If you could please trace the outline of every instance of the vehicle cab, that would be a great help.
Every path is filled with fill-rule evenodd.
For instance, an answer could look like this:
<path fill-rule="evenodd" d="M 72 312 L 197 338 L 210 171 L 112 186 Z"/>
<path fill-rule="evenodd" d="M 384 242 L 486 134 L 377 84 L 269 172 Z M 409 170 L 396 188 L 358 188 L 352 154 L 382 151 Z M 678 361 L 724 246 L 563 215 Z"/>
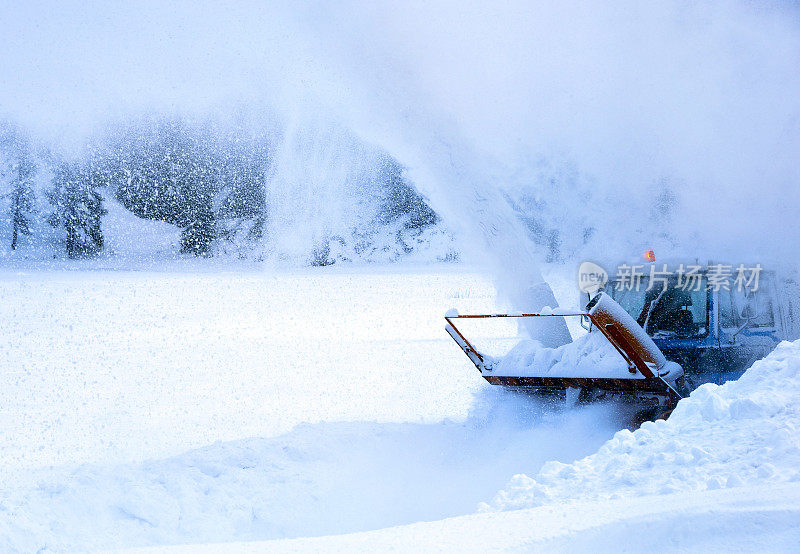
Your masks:
<path fill-rule="evenodd" d="M 668 360 L 675 361 L 682 366 L 692 389 L 706 382 L 722 383 L 739 377 L 753 362 L 766 356 L 788 333 L 788 322 L 778 299 L 775 273 L 760 270 L 756 286 L 742 287 L 730 282 L 722 283 L 705 268 L 693 272 L 689 280 L 686 275 L 662 275 L 657 278 L 644 272 L 637 284 L 628 279 L 610 280 L 605 289 L 637 322 L 653 340 Z"/>

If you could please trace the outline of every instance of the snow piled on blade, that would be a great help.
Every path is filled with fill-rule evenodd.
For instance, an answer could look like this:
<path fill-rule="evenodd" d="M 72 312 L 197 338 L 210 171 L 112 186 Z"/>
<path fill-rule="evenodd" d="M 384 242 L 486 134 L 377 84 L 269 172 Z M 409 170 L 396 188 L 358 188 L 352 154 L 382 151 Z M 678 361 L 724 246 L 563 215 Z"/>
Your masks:
<path fill-rule="evenodd" d="M 547 348 L 537 341 L 521 341 L 504 356 L 495 360 L 492 366 L 491 375 L 502 376 L 538 376 L 571 377 L 622 378 L 644 378 L 641 374 L 631 374 L 625 361 L 601 332 L 593 332 L 578 338 L 571 343 L 555 348 Z"/>
<path fill-rule="evenodd" d="M 723 385 L 705 384 L 679 403 L 669 420 L 648 422 L 634 432 L 621 430 L 595 454 L 570 464 L 553 461 L 545 464 L 534 478 L 519 473 L 489 503 L 480 505 L 483 511 L 507 510 L 574 501 L 596 500 L 710 490 L 754 485 L 761 486 L 800 481 L 800 438 L 797 432 L 800 422 L 800 341 L 782 343 L 766 358 L 755 363 L 740 379 Z"/>

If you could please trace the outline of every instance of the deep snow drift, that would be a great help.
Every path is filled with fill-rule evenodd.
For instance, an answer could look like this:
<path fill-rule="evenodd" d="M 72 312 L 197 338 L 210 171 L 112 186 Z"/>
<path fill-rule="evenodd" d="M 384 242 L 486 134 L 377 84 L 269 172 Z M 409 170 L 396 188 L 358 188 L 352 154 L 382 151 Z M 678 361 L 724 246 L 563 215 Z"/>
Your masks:
<path fill-rule="evenodd" d="M 723 488 L 800 483 L 800 360 L 800 341 L 782 343 L 766 358 L 756 362 L 740 379 L 721 385 L 705 384 L 681 401 L 667 421 L 648 422 L 634 432 L 620 431 L 595 454 L 572 464 L 549 462 L 532 478 L 519 474 L 484 508 L 505 509 L 528 507 L 574 500 L 606 499 L 678 492 L 686 493 Z"/>
<path fill-rule="evenodd" d="M 599 552 L 606 553 L 655 551 L 666 552 L 795 552 L 800 535 L 800 487 L 770 487 L 710 491 L 690 496 L 676 494 L 660 496 L 655 503 L 653 497 L 619 499 L 602 502 L 580 502 L 492 514 L 479 514 L 361 533 L 326 537 L 275 541 L 146 548 L 126 550 L 127 554 L 210 554 L 222 551 L 249 554 L 279 552 L 305 553 L 326 552 L 418 552 L 422 544 L 426 552 Z"/>

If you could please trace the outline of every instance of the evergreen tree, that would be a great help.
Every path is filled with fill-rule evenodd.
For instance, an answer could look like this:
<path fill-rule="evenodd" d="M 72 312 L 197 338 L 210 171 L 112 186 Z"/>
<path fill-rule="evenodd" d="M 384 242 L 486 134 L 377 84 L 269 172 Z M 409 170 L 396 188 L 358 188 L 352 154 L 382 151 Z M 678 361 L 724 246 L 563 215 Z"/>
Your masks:
<path fill-rule="evenodd" d="M 185 216 L 187 223 L 181 234 L 181 253 L 191 253 L 197 256 L 209 254 L 213 241 L 217 238 L 216 221 L 213 209 L 212 198 L 210 194 L 201 192 L 191 203 L 187 203 Z"/>
<path fill-rule="evenodd" d="M 224 181 L 224 172 L 229 165 L 220 153 L 221 148 L 212 148 L 210 132 L 206 129 L 189 127 L 179 118 L 146 121 L 139 126 L 118 132 L 123 138 L 117 142 L 116 147 L 107 149 L 101 164 L 103 179 L 113 186 L 116 198 L 127 208 L 140 217 L 165 221 L 181 227 L 181 252 L 198 255 L 208 254 L 217 236 L 217 217 L 214 201 Z"/>
<path fill-rule="evenodd" d="M 35 210 L 35 195 L 33 187 L 33 180 L 37 169 L 27 150 L 27 145 L 20 145 L 17 160 L 13 168 L 13 187 L 11 191 L 10 217 L 12 224 L 11 250 L 15 250 L 17 246 L 19 235 L 31 235 L 32 220 Z"/>
<path fill-rule="evenodd" d="M 216 213 L 220 223 L 220 238 L 231 239 L 246 225 L 246 238 L 250 240 L 262 239 L 267 220 L 267 199 L 266 195 L 268 158 L 267 146 L 250 143 L 239 145 L 232 141 L 222 146 L 224 157 L 220 165 L 219 184 L 215 202 L 217 206 Z"/>
<path fill-rule="evenodd" d="M 380 223 L 385 225 L 404 217 L 408 218 L 403 225 L 409 229 L 419 229 L 438 223 L 438 216 L 425 201 L 423 197 L 408 183 L 403 173 L 403 167 L 393 159 L 387 156 L 384 162 L 378 177 L 379 184 L 383 190 L 383 196 L 379 219 Z"/>
<path fill-rule="evenodd" d="M 92 256 L 102 251 L 104 241 L 101 226 L 102 216 L 107 213 L 102 204 L 102 197 L 95 188 L 90 171 L 75 164 L 63 162 L 55 169 L 52 188 L 48 193 L 48 199 L 55 209 L 50 218 L 50 223 L 55 227 L 63 227 L 66 233 L 66 253 L 71 258 L 76 258 Z"/>

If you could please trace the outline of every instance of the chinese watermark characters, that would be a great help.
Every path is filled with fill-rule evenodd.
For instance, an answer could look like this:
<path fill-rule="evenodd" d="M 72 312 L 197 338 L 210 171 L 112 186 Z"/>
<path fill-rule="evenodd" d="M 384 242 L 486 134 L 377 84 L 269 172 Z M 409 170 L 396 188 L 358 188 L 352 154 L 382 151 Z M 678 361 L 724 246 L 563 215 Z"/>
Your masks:
<path fill-rule="evenodd" d="M 759 263 L 751 267 L 740 264 L 736 267 L 724 264 L 711 264 L 704 269 L 701 265 L 681 264 L 676 268 L 668 268 L 667 264 L 658 265 L 654 264 L 631 265 L 623 264 L 618 267 L 614 286 L 616 290 L 634 290 L 639 291 L 643 286 L 647 292 L 654 289 L 665 290 L 670 287 L 688 291 L 711 290 L 717 292 L 723 290 L 749 291 L 754 292 L 759 289 L 759 277 L 763 267 Z"/>

